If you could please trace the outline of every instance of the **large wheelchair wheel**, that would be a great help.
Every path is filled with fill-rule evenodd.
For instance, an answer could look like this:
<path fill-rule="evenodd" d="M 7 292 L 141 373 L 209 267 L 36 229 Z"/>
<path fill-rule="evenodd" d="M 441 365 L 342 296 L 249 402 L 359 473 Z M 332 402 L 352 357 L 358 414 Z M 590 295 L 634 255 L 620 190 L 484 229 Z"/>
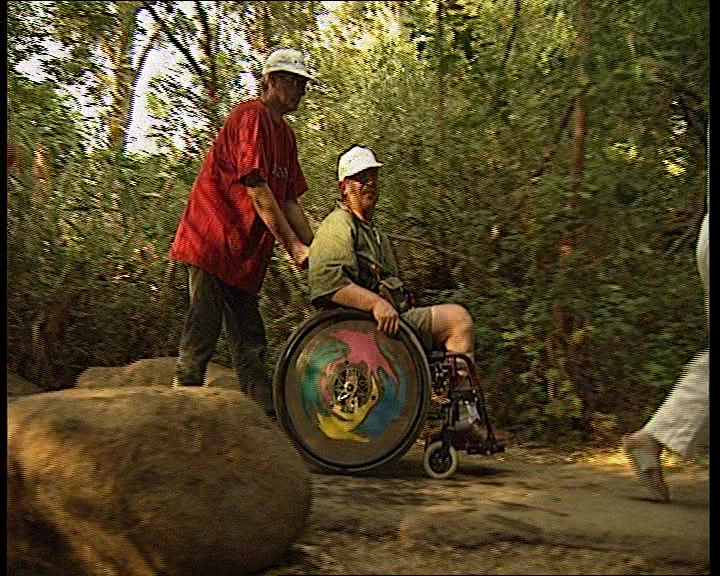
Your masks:
<path fill-rule="evenodd" d="M 324 311 L 302 323 L 287 342 L 278 359 L 273 382 L 275 405 L 278 420 L 305 458 L 322 469 L 336 473 L 349 473 L 367 471 L 403 456 L 415 441 L 425 422 L 431 389 L 431 379 L 427 358 L 420 343 L 410 327 L 401 320 L 399 333 L 393 338 L 379 331 L 371 314 L 343 308 Z"/>

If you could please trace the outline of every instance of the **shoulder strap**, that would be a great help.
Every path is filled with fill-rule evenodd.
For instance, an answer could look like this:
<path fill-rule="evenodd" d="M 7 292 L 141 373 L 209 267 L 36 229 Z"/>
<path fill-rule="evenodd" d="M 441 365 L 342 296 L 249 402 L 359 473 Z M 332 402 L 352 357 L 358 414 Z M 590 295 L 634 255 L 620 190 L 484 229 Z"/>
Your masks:
<path fill-rule="evenodd" d="M 350 213 L 352 225 L 351 228 L 353 240 L 353 247 L 355 252 L 357 252 L 359 232 L 359 226 L 357 222 L 357 219 L 354 214 Z"/>

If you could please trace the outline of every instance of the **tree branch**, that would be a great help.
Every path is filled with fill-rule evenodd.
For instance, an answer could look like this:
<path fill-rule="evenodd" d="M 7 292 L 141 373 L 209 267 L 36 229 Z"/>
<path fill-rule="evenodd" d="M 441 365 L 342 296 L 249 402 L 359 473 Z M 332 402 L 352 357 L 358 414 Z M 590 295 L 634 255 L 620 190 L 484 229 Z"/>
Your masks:
<path fill-rule="evenodd" d="M 511 31 L 500 66 L 499 74 L 503 75 L 512 50 L 517 33 L 518 24 L 521 8 L 521 0 L 515 0 L 514 9 L 513 22 Z"/>
<path fill-rule="evenodd" d="M 545 152 L 540 165 L 530 176 L 531 182 L 542 176 L 549 167 L 558 147 L 564 133 L 568 125 L 573 112 L 576 106 L 576 100 L 574 97 L 567 107 L 551 142 Z M 516 218 L 517 214 L 530 196 L 529 192 L 520 196 L 515 202 L 509 212 L 509 216 L 499 224 L 502 229 L 511 221 Z"/>
<path fill-rule="evenodd" d="M 205 36 L 205 40 L 202 44 L 205 54 L 206 62 L 210 72 L 210 79 L 208 89 L 208 99 L 207 108 L 209 113 L 211 124 L 216 128 L 220 128 L 219 116 L 217 108 L 218 98 L 217 72 L 216 59 L 213 50 L 213 37 L 207 15 L 201 1 L 195 0 L 196 10 Z"/>
<path fill-rule="evenodd" d="M 200 0 L 195 0 L 195 4 L 197 13 L 205 36 L 205 42 L 203 43 L 203 47 L 205 51 L 206 56 L 210 56 L 212 49 L 212 37 L 208 20 L 207 15 L 204 9 Z"/>
<path fill-rule="evenodd" d="M 145 7 L 173 45 L 182 53 L 192 69 L 198 76 L 206 89 L 208 84 L 204 71 L 195 60 L 189 50 L 182 43 L 177 40 L 169 26 L 162 18 L 160 18 L 151 5 L 147 2 L 143 2 L 143 6 Z"/>
<path fill-rule="evenodd" d="M 157 25 L 155 30 L 141 51 L 138 61 L 133 72 L 133 78 L 130 89 L 128 109 L 124 124 L 123 141 L 123 150 L 126 147 L 129 134 L 129 130 L 132 120 L 132 114 L 134 105 L 134 101 L 138 82 L 150 51 L 157 41 L 161 33 L 161 28 Z"/>
<path fill-rule="evenodd" d="M 390 238 L 403 242 L 411 243 L 423 246 L 465 262 L 469 263 L 479 269 L 476 259 L 468 255 L 440 247 L 430 242 L 399 234 L 393 233 L 389 233 L 386 235 Z"/>
<path fill-rule="evenodd" d="M 552 141 L 544 153 L 541 164 L 537 170 L 532 174 L 531 178 L 538 178 L 547 170 L 556 152 L 557 148 L 570 120 L 572 113 L 575 108 L 575 99 L 573 99 L 566 109 L 564 114 Z"/>
<path fill-rule="evenodd" d="M 157 41 L 162 31 L 160 27 L 156 27 L 156 28 L 152 35 L 148 40 L 141 52 L 137 63 L 135 67 L 135 72 L 134 83 L 136 83 L 139 77 L 144 66 L 150 51 L 153 47 Z"/>
<path fill-rule="evenodd" d="M 490 109 L 485 119 L 488 120 L 498 111 L 500 107 L 502 87 L 505 79 L 505 69 L 509 60 L 510 55 L 512 51 L 517 34 L 518 24 L 521 7 L 521 0 L 515 0 L 514 7 L 513 21 L 511 31 L 505 49 L 498 73 L 496 83 L 493 91 Z"/>
<path fill-rule="evenodd" d="M 436 12 L 437 38 L 437 51 L 438 59 L 437 80 L 438 84 L 437 89 L 437 112 L 438 134 L 437 148 L 440 158 L 440 170 L 441 174 L 445 175 L 446 157 L 446 133 L 445 110 L 445 77 L 444 54 L 444 7 L 443 0 L 439 0 Z M 440 190 L 438 194 L 442 194 L 445 190 Z"/>

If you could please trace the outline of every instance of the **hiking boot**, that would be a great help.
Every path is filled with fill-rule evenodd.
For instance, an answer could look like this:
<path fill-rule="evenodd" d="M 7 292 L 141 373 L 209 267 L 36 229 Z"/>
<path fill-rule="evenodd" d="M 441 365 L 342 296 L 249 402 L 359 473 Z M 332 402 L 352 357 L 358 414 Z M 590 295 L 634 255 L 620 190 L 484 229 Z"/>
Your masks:
<path fill-rule="evenodd" d="M 455 431 L 455 437 L 460 444 L 484 445 L 488 438 L 488 432 L 487 427 L 482 424 L 476 407 L 474 403 L 467 401 L 462 401 L 458 407 L 458 418 L 454 425 Z"/>

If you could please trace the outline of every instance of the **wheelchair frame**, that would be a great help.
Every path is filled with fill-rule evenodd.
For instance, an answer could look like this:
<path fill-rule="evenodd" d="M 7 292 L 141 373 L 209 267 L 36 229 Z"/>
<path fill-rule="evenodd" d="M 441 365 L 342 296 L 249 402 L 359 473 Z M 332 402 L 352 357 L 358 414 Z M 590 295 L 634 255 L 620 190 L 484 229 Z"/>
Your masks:
<path fill-rule="evenodd" d="M 483 391 L 472 359 L 465 354 L 433 351 L 427 355 L 432 377 L 433 394 L 445 394 L 446 400 L 441 406 L 441 415 L 428 414 L 428 420 L 441 419 L 443 423 L 441 431 L 428 436 L 425 443 L 424 467 L 429 476 L 436 478 L 447 478 L 453 474 L 457 466 L 457 450 L 463 450 L 468 454 L 482 454 L 487 455 L 505 451 L 505 447 L 499 444 L 496 438 Z M 471 443 L 456 432 L 456 425 L 459 419 L 459 406 L 461 402 L 471 402 L 476 407 L 480 422 L 487 431 L 487 438 L 479 443 Z M 460 389 L 458 385 L 461 380 L 458 369 L 458 360 L 463 360 L 468 367 L 470 383 L 468 388 Z"/>

